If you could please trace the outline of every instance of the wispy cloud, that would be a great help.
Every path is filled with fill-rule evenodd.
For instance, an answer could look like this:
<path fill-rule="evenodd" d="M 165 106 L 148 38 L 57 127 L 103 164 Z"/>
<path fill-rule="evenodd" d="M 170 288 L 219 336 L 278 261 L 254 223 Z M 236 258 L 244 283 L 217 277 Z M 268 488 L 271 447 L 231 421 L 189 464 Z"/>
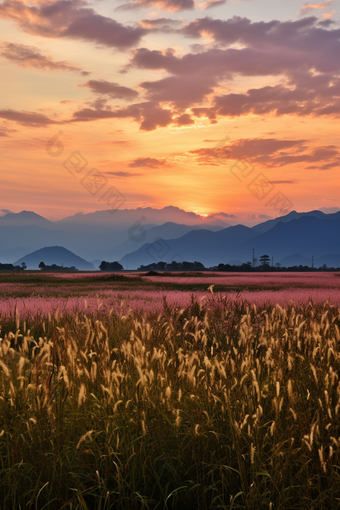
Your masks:
<path fill-rule="evenodd" d="M 138 167 L 147 168 L 157 168 L 163 166 L 168 166 L 168 161 L 164 158 L 160 159 L 147 157 L 144 158 L 142 157 L 134 159 L 131 163 L 130 161 L 129 166 L 134 168 Z"/>
<path fill-rule="evenodd" d="M 18 111 L 11 109 L 0 109 L 0 118 L 15 122 L 24 126 L 33 127 L 42 127 L 47 126 L 53 124 L 59 124 L 59 122 L 50 118 L 43 114 L 33 112 L 23 111 Z"/>
<path fill-rule="evenodd" d="M 4 41 L 0 43 L 0 55 L 9 61 L 22 67 L 28 68 L 32 67 L 45 70 L 60 71 L 71 71 L 79 73 L 85 76 L 90 74 L 90 73 L 81 69 L 80 67 L 64 61 L 55 61 L 52 57 L 42 54 L 36 47 Z"/>
<path fill-rule="evenodd" d="M 325 1 L 318 3 L 312 4 L 314 3 L 308 3 L 304 4 L 298 14 L 300 15 L 314 10 L 321 9 L 326 9 L 330 7 L 333 4 L 334 0 L 325 0 Z"/>
<path fill-rule="evenodd" d="M 81 87 L 87 87 L 93 92 L 97 94 L 106 95 L 111 98 L 127 99 L 128 100 L 134 99 L 139 96 L 138 92 L 128 87 L 122 86 L 117 83 L 113 82 L 109 82 L 104 80 L 90 80 L 85 83 L 78 86 Z"/>
<path fill-rule="evenodd" d="M 107 175 L 118 177 L 126 178 L 131 177 L 135 177 L 144 175 L 141 173 L 134 173 L 123 171 L 109 171 L 107 172 L 103 172 Z"/>

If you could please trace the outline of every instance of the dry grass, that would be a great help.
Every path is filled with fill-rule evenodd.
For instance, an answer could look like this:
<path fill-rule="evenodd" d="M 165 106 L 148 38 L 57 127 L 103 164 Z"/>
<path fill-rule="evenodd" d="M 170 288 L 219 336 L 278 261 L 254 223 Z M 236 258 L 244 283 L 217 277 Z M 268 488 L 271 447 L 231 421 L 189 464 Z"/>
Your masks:
<path fill-rule="evenodd" d="M 0 509 L 196 509 L 338 509 L 340 498 L 340 380 L 340 310 L 325 303 L 318 305 L 257 308 L 246 304 L 202 305 L 194 301 L 187 309 L 169 308 L 164 303 L 164 312 L 158 316 L 142 314 L 119 317 L 113 313 L 101 318 L 79 315 L 40 321 L 41 336 L 29 333 L 30 324 L 2 318 L 0 348 Z"/>

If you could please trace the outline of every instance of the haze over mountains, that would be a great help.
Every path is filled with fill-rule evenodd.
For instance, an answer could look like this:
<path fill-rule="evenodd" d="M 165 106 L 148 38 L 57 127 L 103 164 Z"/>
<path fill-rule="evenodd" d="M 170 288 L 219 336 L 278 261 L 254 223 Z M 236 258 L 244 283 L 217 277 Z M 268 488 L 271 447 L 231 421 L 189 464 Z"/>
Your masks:
<path fill-rule="evenodd" d="M 145 242 L 152 242 L 156 237 L 173 238 L 179 237 L 192 229 L 203 228 L 218 230 L 229 225 L 214 217 L 208 225 L 205 218 L 190 212 L 186 212 L 174 207 L 167 207 L 160 210 L 149 208 L 128 210 L 119 210 L 112 214 L 108 211 L 100 211 L 88 214 L 79 214 L 54 222 L 30 211 L 23 211 L 19 213 L 8 213 L 0 217 L 0 262 L 8 263 L 18 259 L 35 250 L 50 246 L 63 246 L 87 260 L 119 259 L 126 254 L 135 250 L 138 232 L 147 232 L 140 237 Z M 174 222 L 174 218 L 178 219 L 178 223 Z"/>
<path fill-rule="evenodd" d="M 160 210 L 149 208 L 117 211 L 114 215 L 107 211 L 101 211 L 84 215 L 79 214 L 54 222 L 27 210 L 17 213 L 6 213 L 0 217 L 0 263 L 18 263 L 25 262 L 30 267 L 28 255 L 45 247 L 64 247 L 83 259 L 82 267 L 73 262 L 72 264 L 83 270 L 88 262 L 93 262 L 96 268 L 102 260 L 112 261 L 117 260 L 127 269 L 132 269 L 158 261 L 201 261 L 207 268 L 222 263 L 251 261 L 253 248 L 257 257 L 266 254 L 274 258 L 274 263 L 279 262 L 283 265 L 311 265 L 313 255 L 315 268 L 325 264 L 334 267 L 340 266 L 340 211 L 332 214 L 326 214 L 318 210 L 304 213 L 293 211 L 285 216 L 264 222 L 252 227 L 242 225 L 230 226 L 218 218 L 207 218 L 172 207 L 167 207 Z M 60 259 L 52 261 L 53 257 L 46 262 L 60 264 Z M 183 222 L 179 223 L 173 221 L 174 217 Z"/>

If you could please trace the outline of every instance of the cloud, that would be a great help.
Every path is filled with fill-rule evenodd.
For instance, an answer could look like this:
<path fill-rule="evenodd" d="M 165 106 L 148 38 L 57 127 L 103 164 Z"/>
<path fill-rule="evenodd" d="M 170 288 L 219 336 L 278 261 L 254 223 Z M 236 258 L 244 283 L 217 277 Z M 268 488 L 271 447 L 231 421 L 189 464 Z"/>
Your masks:
<path fill-rule="evenodd" d="M 9 133 L 17 132 L 17 130 L 15 129 L 11 129 L 6 126 L 2 125 L 4 126 L 0 126 L 0 137 L 9 137 L 10 135 Z"/>
<path fill-rule="evenodd" d="M 123 4 L 116 9 L 119 10 L 125 10 L 132 9 L 145 8 L 153 6 L 165 11 L 175 12 L 182 10 L 195 9 L 195 4 L 194 0 L 135 0 L 134 2 L 130 2 Z"/>
<path fill-rule="evenodd" d="M 94 42 L 106 46 L 121 49 L 129 48 L 139 43 L 148 30 L 140 26 L 125 26 L 110 18 L 97 14 L 92 8 L 86 7 L 87 3 L 82 0 L 57 0 L 53 2 L 31 5 L 13 0 L 4 0 L 0 5 L 0 18 L 11 19 L 25 32 L 34 35 L 51 38 L 68 38 Z"/>
<path fill-rule="evenodd" d="M 106 95 L 112 98 L 126 99 L 128 100 L 135 99 L 139 95 L 138 92 L 128 87 L 122 86 L 114 82 L 110 82 L 103 80 L 90 80 L 85 83 L 78 86 L 81 87 L 88 87 L 94 93 L 99 94 Z"/>
<path fill-rule="evenodd" d="M 179 77 L 172 77 L 164 78 L 160 80 L 151 82 L 144 82 L 140 83 L 140 87 L 144 88 L 147 92 L 147 98 L 153 101 L 162 102 L 169 102 L 178 107 L 182 108 L 186 108 L 196 103 L 201 103 L 203 99 L 214 91 L 214 79 L 208 76 L 201 76 L 200 80 L 196 82 L 195 87 L 193 87 L 193 81 L 192 76 L 183 76 Z"/>
<path fill-rule="evenodd" d="M 84 108 L 75 112 L 69 122 L 88 122 L 101 119 L 120 118 L 131 118 L 137 122 L 140 122 L 140 130 L 149 131 L 159 128 L 157 127 L 165 127 L 172 123 L 172 113 L 168 110 L 164 109 L 154 102 L 143 102 L 145 103 L 132 104 L 125 108 L 113 110 L 109 106 L 104 108 L 99 103 L 93 108 Z"/>
<path fill-rule="evenodd" d="M 188 114 L 184 114 L 174 119 L 175 123 L 179 126 L 187 126 L 195 124 L 195 120 Z"/>
<path fill-rule="evenodd" d="M 229 144 L 227 143 L 221 147 L 219 143 L 217 147 L 195 149 L 187 152 L 196 156 L 197 163 L 210 165 L 218 163 L 221 164 L 230 160 L 249 160 L 252 162 L 264 163 L 274 154 L 285 149 L 300 148 L 304 142 L 304 140 L 281 140 L 272 138 L 266 139 L 256 138 L 258 139 L 241 139 Z"/>
<path fill-rule="evenodd" d="M 113 172 L 115 171 L 108 171 L 110 172 L 105 172 L 105 175 L 108 175 L 118 177 L 132 177 L 141 176 L 144 174 L 140 173 L 131 173 L 123 171 L 119 171 Z"/>
<path fill-rule="evenodd" d="M 257 89 L 251 89 L 244 93 L 231 93 L 214 97 L 211 107 L 207 108 L 192 108 L 193 114 L 198 117 L 206 117 L 214 121 L 219 117 L 235 117 L 253 114 L 258 115 L 273 114 L 277 116 L 286 115 L 305 115 L 322 116 L 326 115 L 339 116 L 340 112 L 340 79 L 332 79 L 331 75 L 313 77 L 312 73 L 307 73 L 303 76 L 292 73 L 291 84 L 264 87 Z"/>
<path fill-rule="evenodd" d="M 308 146 L 306 140 L 281 140 L 272 138 L 266 139 L 241 139 L 234 142 L 227 143 L 221 147 L 202 148 L 189 151 L 187 154 L 192 154 L 199 165 L 206 165 L 210 166 L 225 165 L 234 161 L 248 161 L 254 165 L 258 164 L 273 168 L 302 163 L 321 163 L 318 165 L 308 166 L 307 169 L 313 169 L 326 170 L 335 167 L 340 166 L 340 152 L 336 146 L 332 145 L 316 147 L 307 152 Z M 282 183 L 295 183 L 295 181 L 282 181 Z"/>
<path fill-rule="evenodd" d="M 109 140 L 105 141 L 96 142 L 92 145 L 99 146 L 105 146 L 116 145 L 124 147 L 127 147 L 133 145 L 131 141 L 123 140 Z M 110 163 L 111 165 L 111 162 L 107 162 Z"/>
<path fill-rule="evenodd" d="M 198 117 L 207 117 L 215 124 L 220 117 L 232 117 L 253 114 L 262 115 L 271 113 L 277 115 L 325 115 L 340 116 L 340 61 L 337 57 L 340 53 L 340 30 L 319 25 L 317 17 L 310 17 L 292 22 L 251 22 L 248 18 L 235 17 L 225 21 L 205 17 L 188 24 L 180 31 L 188 37 L 209 37 L 222 47 L 207 47 L 198 53 L 189 53 L 178 57 L 172 48 L 163 51 L 140 48 L 133 51 L 133 55 L 128 67 L 161 71 L 165 71 L 171 75 L 155 81 L 142 82 L 140 86 L 146 90 L 148 99 L 161 103 L 171 103 L 177 114 L 184 113 L 185 109 L 192 107 L 192 113 Z M 281 84 L 236 93 L 231 91 L 226 94 L 220 93 L 223 87 L 231 88 L 232 80 L 238 76 L 257 76 L 280 77 Z M 202 106 L 202 102 L 209 102 L 211 106 Z M 239 48 L 229 47 L 237 43 Z M 214 96 L 218 87 L 219 94 Z"/>
<path fill-rule="evenodd" d="M 202 5 L 205 10 L 209 9 L 226 4 L 227 2 L 227 0 L 210 0 Z"/>
<path fill-rule="evenodd" d="M 130 164 L 129 162 L 129 167 L 138 168 L 138 167 L 149 168 L 158 168 L 162 166 L 168 166 L 166 159 L 162 158 L 163 159 L 159 159 L 147 157 L 145 158 L 142 157 L 134 159 Z"/>
<path fill-rule="evenodd" d="M 178 20 L 175 20 L 167 18 L 159 18 L 155 19 L 144 19 L 139 21 L 139 22 L 144 28 L 149 29 L 153 29 L 153 32 L 158 31 L 165 33 L 172 32 L 174 32 L 174 30 L 182 25 L 182 22 Z"/>
<path fill-rule="evenodd" d="M 0 109 L 0 118 L 16 122 L 24 126 L 33 127 L 42 127 L 47 126 L 53 124 L 59 124 L 59 122 L 51 119 L 46 116 L 42 114 L 32 112 L 22 111 L 20 112 L 15 110 L 9 109 Z"/>
<path fill-rule="evenodd" d="M 304 4 L 298 14 L 301 15 L 314 10 L 319 9 L 325 9 L 329 8 L 334 1 L 335 0 L 325 0 L 325 1 L 315 4 L 310 3 Z"/>
<path fill-rule="evenodd" d="M 85 76 L 91 74 L 88 72 L 83 70 L 78 66 L 73 65 L 64 61 L 56 61 L 51 57 L 42 54 L 36 47 L 8 42 L 2 42 L 0 45 L 0 54 L 9 61 L 23 67 L 27 68 L 34 67 L 39 69 L 57 71 L 61 70 L 64 71 L 73 71 L 81 74 Z"/>

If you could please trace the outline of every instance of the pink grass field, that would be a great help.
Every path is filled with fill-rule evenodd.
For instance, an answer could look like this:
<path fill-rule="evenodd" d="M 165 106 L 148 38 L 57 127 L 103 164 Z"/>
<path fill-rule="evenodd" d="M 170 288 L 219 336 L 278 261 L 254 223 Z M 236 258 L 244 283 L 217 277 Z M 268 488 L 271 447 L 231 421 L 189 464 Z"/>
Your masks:
<path fill-rule="evenodd" d="M 175 275 L 168 277 L 152 277 L 142 276 L 142 280 L 153 282 L 155 285 L 145 287 L 142 284 L 132 288 L 122 287 L 115 283 L 100 282 L 83 286 L 72 285 L 48 286 L 28 286 L 24 283 L 0 283 L 0 316 L 10 316 L 18 313 L 23 318 L 39 315 L 44 317 L 57 312 L 61 314 L 86 311 L 90 313 L 108 313 L 112 310 L 121 315 L 126 315 L 130 310 L 160 313 L 163 309 L 163 296 L 167 299 L 168 305 L 177 305 L 182 308 L 190 304 L 193 293 L 203 303 L 212 306 L 218 306 L 222 298 L 241 302 L 245 300 L 252 304 L 260 305 L 268 302 L 282 306 L 287 305 L 292 301 L 298 305 L 312 300 L 314 303 L 328 301 L 331 305 L 340 306 L 340 273 L 297 273 L 274 274 L 221 273 L 194 277 L 180 277 Z M 196 291 L 161 288 L 161 284 L 167 282 L 182 284 L 206 284 L 205 290 Z M 213 285 L 244 286 L 244 290 L 238 293 L 234 290 L 210 293 L 208 286 Z M 88 274 L 79 273 L 75 275 L 75 280 L 83 277 L 88 278 Z M 20 297 L 16 294 L 25 292 L 30 294 L 25 297 Z M 246 289 L 250 286 L 262 287 L 262 289 Z M 60 273 L 54 276 L 61 277 Z M 74 275 L 65 275 L 69 278 Z"/>

